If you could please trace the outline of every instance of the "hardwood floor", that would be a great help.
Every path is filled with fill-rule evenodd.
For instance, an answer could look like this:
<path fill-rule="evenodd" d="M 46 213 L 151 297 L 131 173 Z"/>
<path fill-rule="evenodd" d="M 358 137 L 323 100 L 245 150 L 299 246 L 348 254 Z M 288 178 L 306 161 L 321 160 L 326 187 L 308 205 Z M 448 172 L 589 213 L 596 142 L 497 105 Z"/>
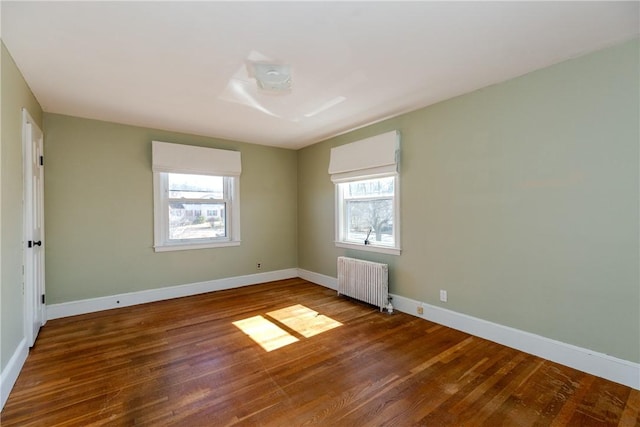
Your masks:
<path fill-rule="evenodd" d="M 371 306 L 336 296 L 335 292 L 299 279 L 294 279 L 49 321 L 43 329 L 1 414 L 1 426 L 175 425 L 190 426 L 260 425 L 387 426 L 640 426 L 640 392 L 503 346 L 402 313 L 386 314 Z"/>

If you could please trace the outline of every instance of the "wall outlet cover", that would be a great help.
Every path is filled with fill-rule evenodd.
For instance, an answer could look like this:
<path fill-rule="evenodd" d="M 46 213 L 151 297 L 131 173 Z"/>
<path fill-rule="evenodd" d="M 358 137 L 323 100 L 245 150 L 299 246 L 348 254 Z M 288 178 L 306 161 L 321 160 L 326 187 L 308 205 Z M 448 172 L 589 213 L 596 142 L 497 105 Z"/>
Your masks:
<path fill-rule="evenodd" d="M 447 296 L 447 291 L 445 290 L 440 290 L 440 301 L 443 302 L 447 302 L 448 297 Z"/>

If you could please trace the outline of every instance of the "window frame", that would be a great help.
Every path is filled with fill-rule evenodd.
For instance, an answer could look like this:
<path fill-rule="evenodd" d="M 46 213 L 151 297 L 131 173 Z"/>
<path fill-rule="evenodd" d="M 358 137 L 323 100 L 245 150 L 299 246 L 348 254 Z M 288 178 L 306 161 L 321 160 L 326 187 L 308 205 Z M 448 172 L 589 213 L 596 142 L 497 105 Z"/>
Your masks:
<path fill-rule="evenodd" d="M 401 255 L 400 225 L 400 184 L 399 173 L 395 172 L 373 176 L 367 175 L 358 176 L 356 175 L 348 178 L 334 181 L 335 189 L 335 246 L 342 248 L 351 249 L 395 255 Z M 351 240 L 347 240 L 347 232 L 346 228 L 349 222 L 345 215 L 347 210 L 344 195 L 344 188 L 341 184 L 347 184 L 360 181 L 365 181 L 375 179 L 387 178 L 388 177 L 394 177 L 393 207 L 392 224 L 394 240 L 394 246 L 376 244 L 375 241 L 369 240 L 369 244 L 361 243 Z M 379 196 L 365 197 L 363 199 L 369 200 L 382 198 Z M 388 196 L 384 196 L 383 199 L 388 199 Z"/>
<path fill-rule="evenodd" d="M 154 199 L 154 248 L 155 252 L 186 250 L 239 246 L 241 242 L 240 235 L 240 225 L 239 176 L 211 175 L 223 177 L 224 181 L 223 199 L 177 199 L 169 197 L 168 178 L 170 173 L 203 176 L 208 174 L 200 174 L 185 172 L 167 172 L 153 171 Z M 169 203 L 177 200 L 189 202 L 193 200 L 194 204 L 225 203 L 225 225 L 227 232 L 225 237 L 217 238 L 189 239 L 170 239 Z"/>

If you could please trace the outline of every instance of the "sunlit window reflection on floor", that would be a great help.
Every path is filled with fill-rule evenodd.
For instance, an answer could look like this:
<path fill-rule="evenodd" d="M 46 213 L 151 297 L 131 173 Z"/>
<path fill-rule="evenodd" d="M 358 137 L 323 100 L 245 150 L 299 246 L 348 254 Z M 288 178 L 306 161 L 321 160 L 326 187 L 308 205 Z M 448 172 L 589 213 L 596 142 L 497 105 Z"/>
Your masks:
<path fill-rule="evenodd" d="M 241 330 L 268 352 L 292 343 L 298 341 L 298 339 L 262 316 L 256 316 L 234 322 L 232 323 Z"/>
<path fill-rule="evenodd" d="M 297 304 L 292 306 L 267 313 L 269 317 L 273 318 L 307 338 L 313 336 L 342 325 L 341 323 L 331 318 L 310 309 L 300 304 Z"/>
<path fill-rule="evenodd" d="M 237 321 L 232 323 L 268 352 L 299 341 L 299 339 L 276 324 L 279 323 L 299 334 L 303 337 L 308 338 L 342 325 L 342 323 L 299 304 L 266 313 L 270 320 L 260 315 Z"/>

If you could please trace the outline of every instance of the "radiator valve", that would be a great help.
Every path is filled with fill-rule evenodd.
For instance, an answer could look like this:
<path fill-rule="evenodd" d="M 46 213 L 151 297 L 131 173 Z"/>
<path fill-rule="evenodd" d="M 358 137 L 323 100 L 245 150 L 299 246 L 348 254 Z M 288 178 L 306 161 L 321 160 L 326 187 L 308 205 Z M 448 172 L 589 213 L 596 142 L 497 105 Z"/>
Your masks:
<path fill-rule="evenodd" d="M 393 312 L 393 306 L 391 302 L 389 302 L 386 307 L 387 312 L 390 314 L 394 313 Z"/>

